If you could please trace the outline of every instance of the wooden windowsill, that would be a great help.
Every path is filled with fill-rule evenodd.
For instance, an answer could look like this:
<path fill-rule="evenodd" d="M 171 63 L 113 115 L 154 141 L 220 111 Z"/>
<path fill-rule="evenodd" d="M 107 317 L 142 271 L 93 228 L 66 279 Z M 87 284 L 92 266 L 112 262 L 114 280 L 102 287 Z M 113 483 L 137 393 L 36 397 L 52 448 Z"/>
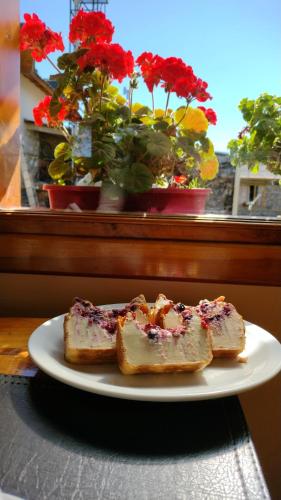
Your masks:
<path fill-rule="evenodd" d="M 196 218 L 156 216 L 140 214 L 106 214 L 89 212 L 77 213 L 63 211 L 29 210 L 0 211 L 0 272 L 48 274 L 155 279 L 167 279 L 185 281 L 221 282 L 281 286 L 281 223 L 277 221 L 261 220 L 248 221 L 203 217 Z"/>

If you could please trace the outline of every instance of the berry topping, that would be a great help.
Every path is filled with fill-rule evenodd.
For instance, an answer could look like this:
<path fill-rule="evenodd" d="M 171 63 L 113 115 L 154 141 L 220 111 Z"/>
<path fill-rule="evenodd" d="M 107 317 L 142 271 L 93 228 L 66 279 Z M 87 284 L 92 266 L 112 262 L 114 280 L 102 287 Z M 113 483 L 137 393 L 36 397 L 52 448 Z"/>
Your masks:
<path fill-rule="evenodd" d="M 151 329 L 147 332 L 147 336 L 149 340 L 156 343 L 157 341 L 158 343 L 159 335 L 156 329 Z"/>
<path fill-rule="evenodd" d="M 187 310 L 183 312 L 182 316 L 185 321 L 190 321 L 192 319 L 192 315 L 193 316 L 191 311 L 187 309 Z"/>
<path fill-rule="evenodd" d="M 186 308 L 184 304 L 183 303 L 179 303 L 175 306 L 175 310 L 178 312 L 183 312 L 185 309 Z"/>
<path fill-rule="evenodd" d="M 227 316 L 229 316 L 231 312 L 231 308 L 229 304 L 225 304 L 223 310 L 224 314 Z"/>

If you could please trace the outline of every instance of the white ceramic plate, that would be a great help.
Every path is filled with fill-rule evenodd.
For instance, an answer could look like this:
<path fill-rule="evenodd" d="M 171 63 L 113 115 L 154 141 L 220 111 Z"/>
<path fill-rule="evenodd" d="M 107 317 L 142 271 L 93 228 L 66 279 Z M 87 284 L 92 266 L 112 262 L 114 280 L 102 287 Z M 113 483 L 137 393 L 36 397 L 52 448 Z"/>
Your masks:
<path fill-rule="evenodd" d="M 64 314 L 47 321 L 37 328 L 30 337 L 28 346 L 30 355 L 37 366 L 50 376 L 62 382 L 83 390 L 107 396 L 127 399 L 153 401 L 203 400 L 237 394 L 255 387 L 274 377 L 281 369 L 281 344 L 269 333 L 256 325 L 246 322 L 246 348 L 242 355 L 248 358 L 246 363 L 242 363 L 232 360 L 215 360 L 201 372 L 193 373 L 132 375 L 128 376 L 122 375 L 117 365 L 99 365 L 93 366 L 71 365 L 64 360 L 63 332 L 63 322 Z M 105 308 L 115 308 L 122 307 L 121 303 L 105 306 Z"/>

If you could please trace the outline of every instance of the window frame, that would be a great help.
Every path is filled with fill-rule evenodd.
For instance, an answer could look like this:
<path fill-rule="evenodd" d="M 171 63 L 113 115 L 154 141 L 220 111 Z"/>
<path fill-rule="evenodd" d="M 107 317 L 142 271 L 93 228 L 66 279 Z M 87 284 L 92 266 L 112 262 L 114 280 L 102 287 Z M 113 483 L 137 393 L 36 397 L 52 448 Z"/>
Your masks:
<path fill-rule="evenodd" d="M 146 279 L 243 284 L 267 286 L 281 286 L 281 222 L 270 220 L 256 220 L 224 219 L 213 217 L 195 217 L 158 216 L 143 214 L 122 214 L 86 212 L 80 213 L 44 209 L 38 210 L 28 209 L 24 210 L 1 210 L 0 215 L 0 273 L 17 273 Z"/>

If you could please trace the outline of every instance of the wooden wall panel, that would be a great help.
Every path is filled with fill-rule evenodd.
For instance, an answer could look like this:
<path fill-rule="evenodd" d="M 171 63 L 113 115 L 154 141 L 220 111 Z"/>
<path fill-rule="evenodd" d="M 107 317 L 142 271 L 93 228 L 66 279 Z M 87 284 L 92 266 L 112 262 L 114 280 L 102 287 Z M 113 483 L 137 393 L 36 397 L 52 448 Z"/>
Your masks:
<path fill-rule="evenodd" d="M 238 244 L 218 242 L 206 242 L 159 240 L 121 239 L 85 238 L 69 236 L 22 234 L 24 235 L 1 234 L 0 239 L 0 271 L 5 272 L 53 274 L 89 276 L 155 279 L 165 279 L 189 281 L 222 282 L 281 286 L 281 247 L 272 245 L 262 245 Z"/>
<path fill-rule="evenodd" d="M 56 212 L 54 211 L 0 211 L 0 272 L 101 277 L 153 279 L 183 281 L 211 282 L 276 286 L 281 286 L 281 226 L 279 222 L 262 221 L 246 222 L 240 221 L 178 218 L 132 215 Z"/>

